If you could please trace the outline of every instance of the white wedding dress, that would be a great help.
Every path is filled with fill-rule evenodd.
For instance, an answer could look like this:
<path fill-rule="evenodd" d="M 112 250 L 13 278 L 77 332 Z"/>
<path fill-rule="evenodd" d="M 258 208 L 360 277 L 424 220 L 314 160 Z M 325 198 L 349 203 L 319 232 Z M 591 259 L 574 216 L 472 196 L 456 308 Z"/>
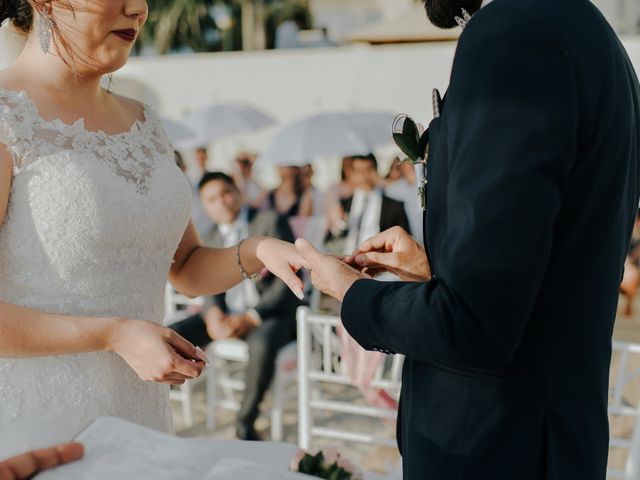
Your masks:
<path fill-rule="evenodd" d="M 71 125 L 43 119 L 26 93 L 0 89 L 0 141 L 13 155 L 13 179 L 6 222 L 0 226 L 0 301 L 52 313 L 92 317 L 120 317 L 162 322 L 165 286 L 172 259 L 189 219 L 191 192 L 187 179 L 175 164 L 172 149 L 156 113 L 145 106 L 145 119 L 134 124 L 129 131 L 114 135 L 86 130 L 82 119 Z M 45 413 L 62 415 L 80 429 L 98 416 L 117 416 L 154 428 L 167 431 L 172 430 L 167 386 L 143 382 L 116 353 L 100 352 L 25 359 L 0 359 L 0 428 L 16 420 Z"/>

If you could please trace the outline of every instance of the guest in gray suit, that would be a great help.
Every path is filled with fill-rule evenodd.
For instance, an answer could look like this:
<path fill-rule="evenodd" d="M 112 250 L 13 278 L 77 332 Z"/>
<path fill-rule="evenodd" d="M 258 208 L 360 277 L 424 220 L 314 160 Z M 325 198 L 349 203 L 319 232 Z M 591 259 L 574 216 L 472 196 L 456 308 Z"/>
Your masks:
<path fill-rule="evenodd" d="M 204 347 L 213 340 L 228 338 L 242 338 L 248 342 L 250 360 L 246 371 L 244 396 L 237 420 L 237 436 L 244 440 L 260 440 L 253 425 L 259 413 L 259 406 L 272 380 L 275 369 L 275 360 L 279 349 L 296 337 L 295 314 L 299 301 L 282 281 L 268 273 L 251 280 L 247 280 L 223 294 L 208 298 L 202 313 L 172 325 L 173 329 L 196 345 Z M 203 244 L 212 247 L 229 247 L 237 244 L 241 239 L 253 236 L 267 236 L 293 242 L 293 234 L 285 218 L 272 211 L 259 211 L 242 204 L 242 195 L 231 177 L 219 172 L 205 173 L 199 184 L 200 197 L 207 216 L 214 224 L 203 236 Z"/>

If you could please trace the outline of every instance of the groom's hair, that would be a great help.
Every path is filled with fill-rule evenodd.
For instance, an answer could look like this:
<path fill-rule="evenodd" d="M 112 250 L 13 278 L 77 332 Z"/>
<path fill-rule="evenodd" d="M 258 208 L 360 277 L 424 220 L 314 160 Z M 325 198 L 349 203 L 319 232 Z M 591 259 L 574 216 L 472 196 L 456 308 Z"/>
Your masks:
<path fill-rule="evenodd" d="M 206 172 L 202 177 L 198 185 L 198 190 L 201 191 L 208 182 L 215 181 L 221 181 L 225 183 L 231 187 L 235 190 L 239 190 L 233 179 L 228 175 L 222 172 Z"/>

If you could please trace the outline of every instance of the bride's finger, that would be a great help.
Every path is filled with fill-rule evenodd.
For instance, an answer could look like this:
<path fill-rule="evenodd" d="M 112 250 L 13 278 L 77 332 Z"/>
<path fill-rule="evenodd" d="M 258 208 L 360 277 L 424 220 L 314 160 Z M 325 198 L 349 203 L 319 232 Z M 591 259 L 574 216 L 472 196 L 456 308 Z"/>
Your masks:
<path fill-rule="evenodd" d="M 190 342 L 180 335 L 173 330 L 169 330 L 168 342 L 181 356 L 190 359 L 197 360 L 201 360 L 201 358 L 197 351 L 196 347 Z"/>
<path fill-rule="evenodd" d="M 272 272 L 275 274 L 285 283 L 298 299 L 303 300 L 304 296 L 303 289 L 304 285 L 301 279 L 297 276 L 295 266 L 289 266 L 283 268 L 281 272 Z"/>
<path fill-rule="evenodd" d="M 183 380 L 184 381 L 189 380 L 192 378 L 185 375 L 177 373 L 174 373 L 169 375 L 163 380 L 168 381 L 179 381 Z"/>
<path fill-rule="evenodd" d="M 170 380 L 166 379 L 168 380 L 163 380 L 162 382 L 158 382 L 160 383 L 170 385 L 182 385 L 187 381 L 185 380 Z"/>
<path fill-rule="evenodd" d="M 182 357 L 179 353 L 175 352 L 172 356 L 172 374 L 181 374 L 189 378 L 195 378 L 200 376 L 205 366 L 204 362 L 200 360 L 195 361 Z"/>

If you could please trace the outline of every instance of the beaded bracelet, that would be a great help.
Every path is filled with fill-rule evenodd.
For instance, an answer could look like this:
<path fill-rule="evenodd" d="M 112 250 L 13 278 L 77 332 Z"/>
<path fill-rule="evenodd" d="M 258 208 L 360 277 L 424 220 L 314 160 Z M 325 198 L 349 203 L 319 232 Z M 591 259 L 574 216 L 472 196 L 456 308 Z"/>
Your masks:
<path fill-rule="evenodd" d="M 236 245 L 236 262 L 238 266 L 243 279 L 247 280 L 251 280 L 259 278 L 260 274 L 256 273 L 253 275 L 249 275 L 242 265 L 241 260 L 240 250 L 243 243 L 244 243 L 245 239 L 243 239 Z"/>

